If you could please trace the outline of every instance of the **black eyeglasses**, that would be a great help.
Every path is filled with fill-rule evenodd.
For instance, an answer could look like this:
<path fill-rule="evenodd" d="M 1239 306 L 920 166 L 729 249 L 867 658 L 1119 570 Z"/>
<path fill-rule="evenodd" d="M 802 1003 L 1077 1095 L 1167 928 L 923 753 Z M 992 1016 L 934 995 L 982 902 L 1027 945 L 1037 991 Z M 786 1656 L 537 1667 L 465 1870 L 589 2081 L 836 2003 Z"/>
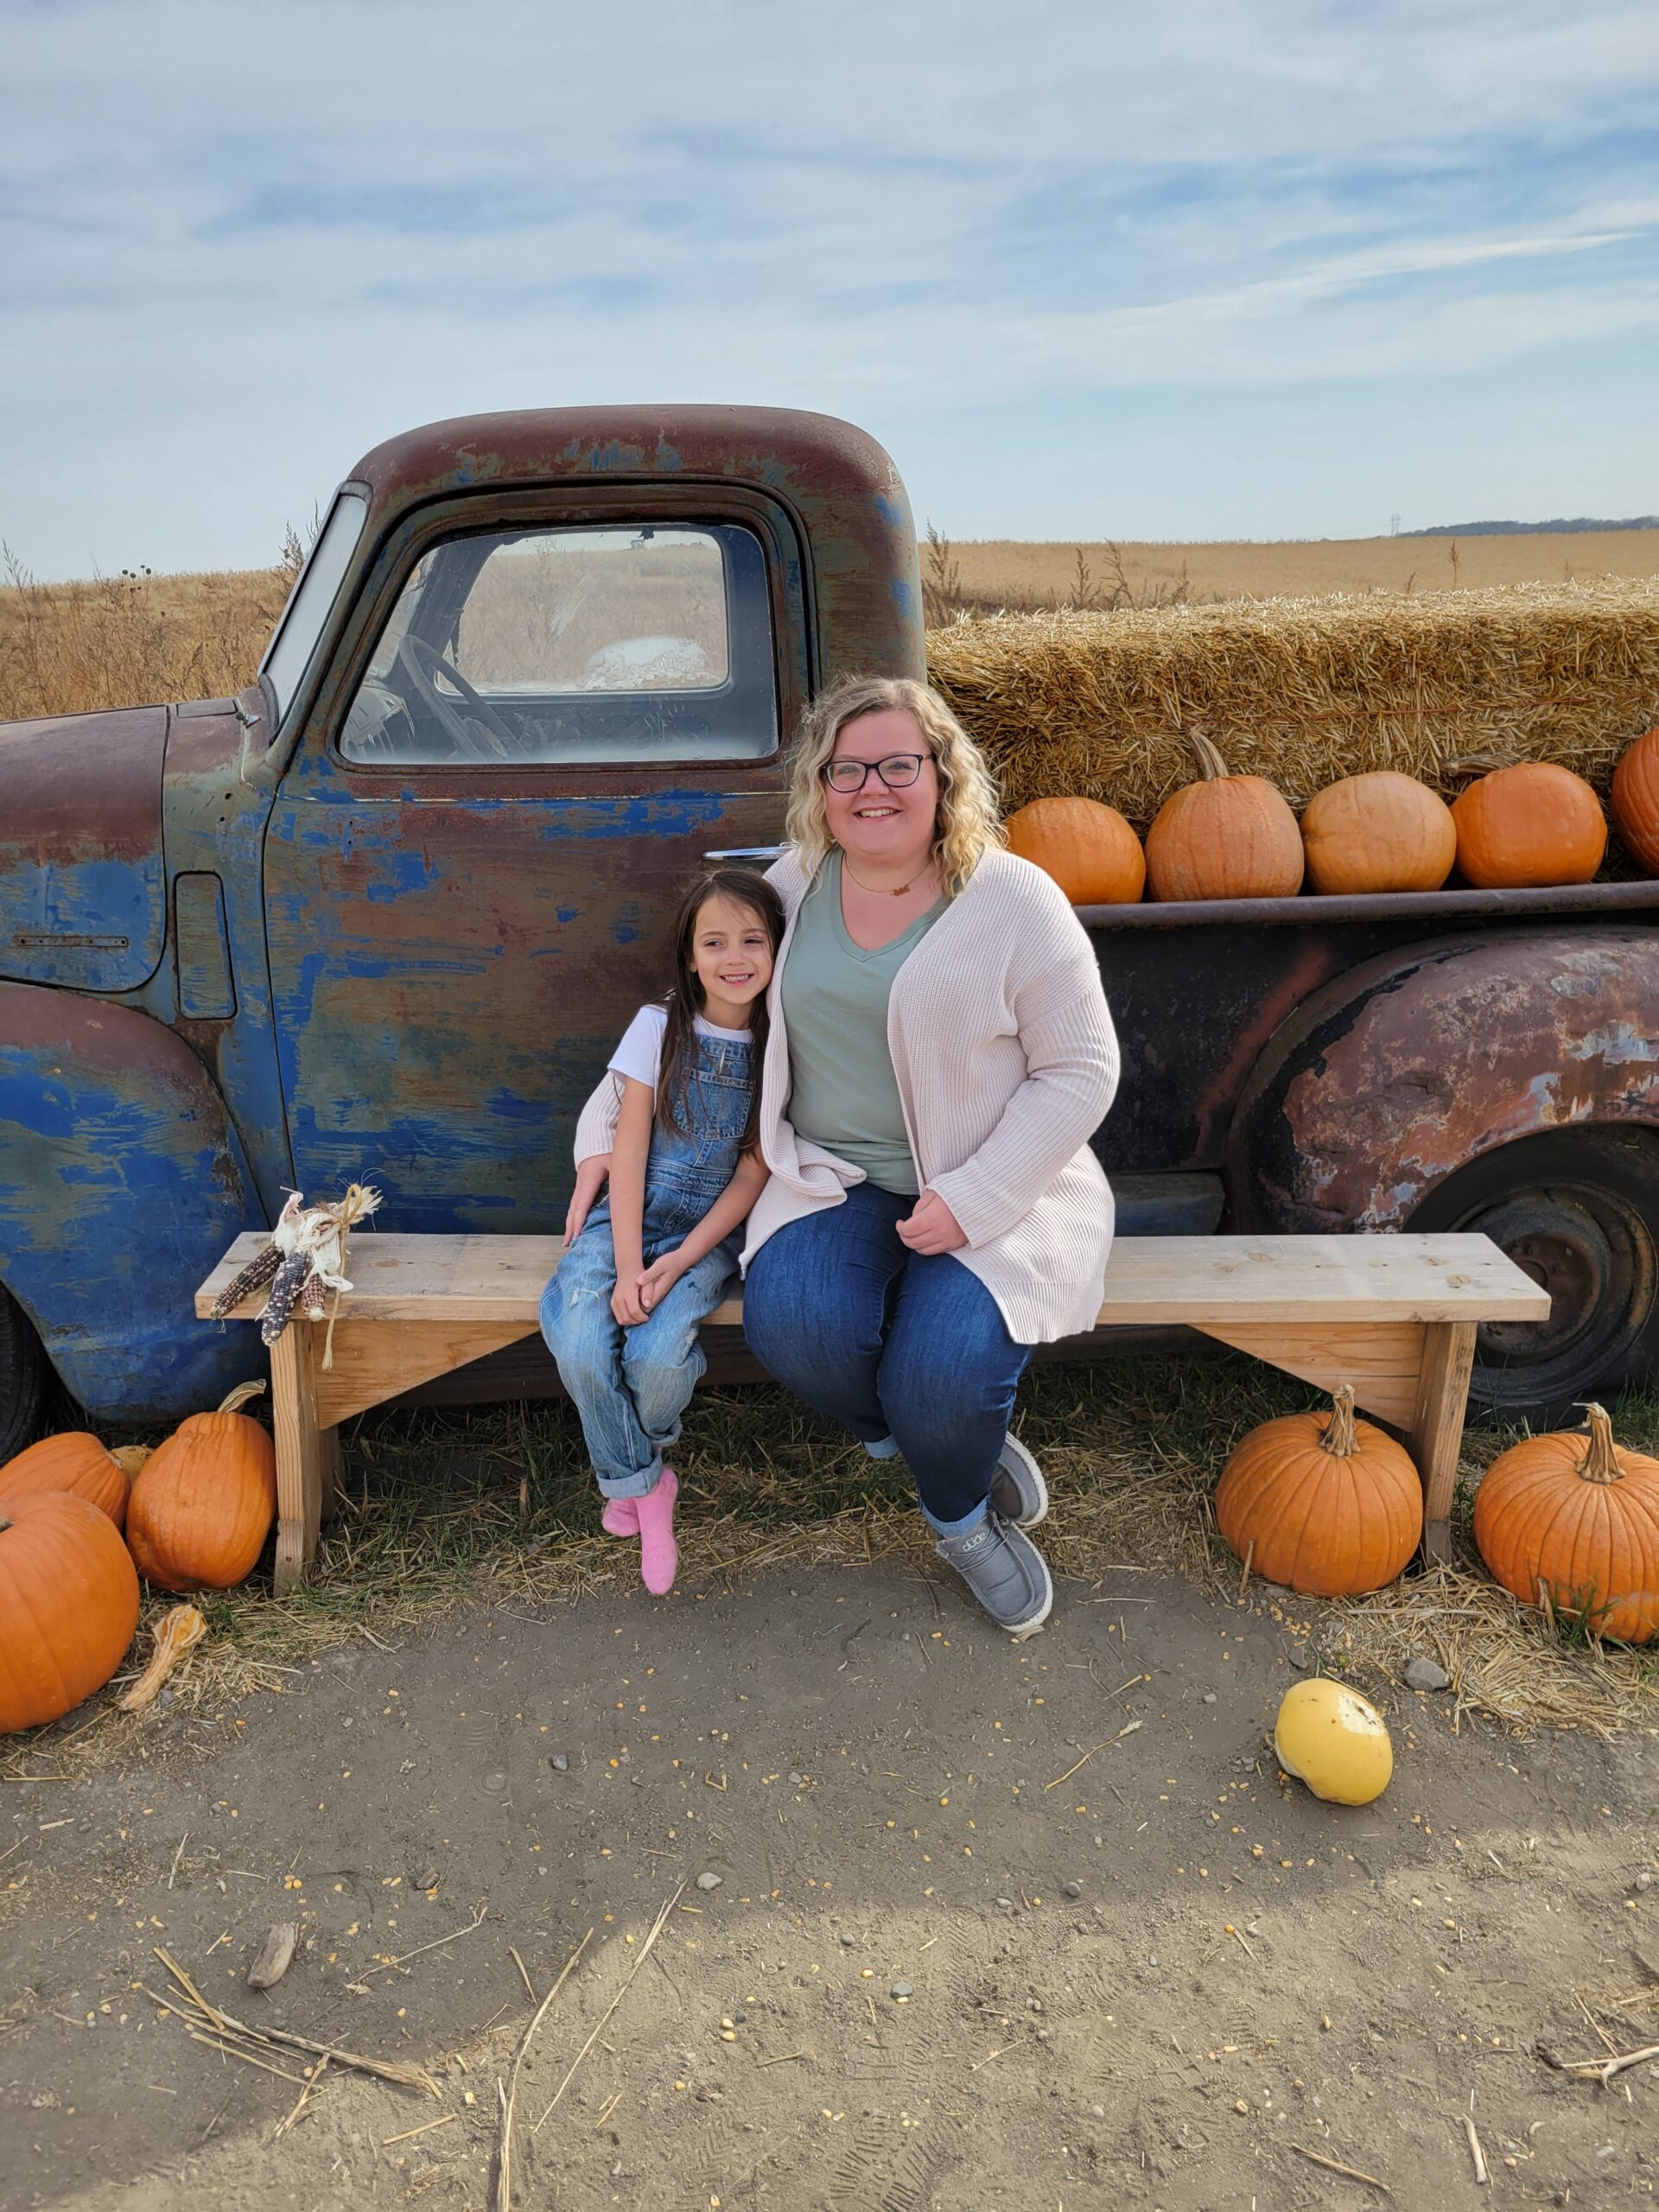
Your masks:
<path fill-rule="evenodd" d="M 894 754 L 871 764 L 847 759 L 834 759 L 823 764 L 819 772 L 828 786 L 842 795 L 852 795 L 862 791 L 872 769 L 881 784 L 888 789 L 905 788 L 916 783 L 925 755 Z"/>

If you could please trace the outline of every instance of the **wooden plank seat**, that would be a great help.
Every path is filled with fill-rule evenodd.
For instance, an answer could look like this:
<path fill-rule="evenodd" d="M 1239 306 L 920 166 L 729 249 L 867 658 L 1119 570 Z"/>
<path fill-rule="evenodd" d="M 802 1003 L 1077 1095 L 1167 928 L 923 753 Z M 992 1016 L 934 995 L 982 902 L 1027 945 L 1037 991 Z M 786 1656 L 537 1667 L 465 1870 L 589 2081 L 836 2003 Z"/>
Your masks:
<path fill-rule="evenodd" d="M 1548 1318 L 1548 1294 L 1482 1235 L 1146 1237 L 1119 1239 L 1111 1252 L 1098 1328 L 1183 1323 L 1326 1390 L 1349 1382 L 1362 1408 L 1400 1432 L 1420 1466 L 1426 1490 L 1426 1550 L 1432 1560 L 1448 1555 L 1448 1525 L 1478 1324 Z M 315 1557 L 320 1523 L 331 1504 L 340 1421 L 536 1332 L 540 1295 L 564 1247 L 558 1236 L 359 1234 L 347 1262 L 354 1289 L 340 1300 L 330 1369 L 321 1366 L 326 1324 L 294 1319 L 273 1349 L 271 1382 L 279 1497 L 276 1578 L 279 1589 L 301 1580 Z M 199 1318 L 267 1239 L 254 1231 L 239 1236 L 195 1296 Z M 741 1325 L 741 1300 L 730 1298 L 709 1317 L 711 1325 Z M 236 1308 L 234 1320 L 255 1317 L 264 1292 Z"/>

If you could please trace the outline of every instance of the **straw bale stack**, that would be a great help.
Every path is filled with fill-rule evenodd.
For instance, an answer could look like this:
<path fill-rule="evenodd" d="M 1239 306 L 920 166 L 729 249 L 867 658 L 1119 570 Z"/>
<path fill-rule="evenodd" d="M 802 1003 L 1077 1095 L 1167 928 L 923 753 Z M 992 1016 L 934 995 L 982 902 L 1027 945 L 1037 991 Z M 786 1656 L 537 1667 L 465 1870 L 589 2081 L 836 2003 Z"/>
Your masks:
<path fill-rule="evenodd" d="M 1164 799 L 1195 772 L 1179 730 L 1196 723 L 1215 739 L 1233 770 L 1269 778 L 1297 808 L 1344 774 L 1388 767 L 1413 774 L 1452 798 L 1462 785 L 1451 764 L 1471 754 L 1564 762 L 1605 793 L 1622 748 L 1659 720 L 1659 579 L 1581 582 L 1408 596 L 1386 593 L 1088 613 L 1065 612 L 961 620 L 929 634 L 930 677 L 988 753 L 1010 809 L 1039 796 L 1073 793 L 1109 802 L 1143 830 Z"/>

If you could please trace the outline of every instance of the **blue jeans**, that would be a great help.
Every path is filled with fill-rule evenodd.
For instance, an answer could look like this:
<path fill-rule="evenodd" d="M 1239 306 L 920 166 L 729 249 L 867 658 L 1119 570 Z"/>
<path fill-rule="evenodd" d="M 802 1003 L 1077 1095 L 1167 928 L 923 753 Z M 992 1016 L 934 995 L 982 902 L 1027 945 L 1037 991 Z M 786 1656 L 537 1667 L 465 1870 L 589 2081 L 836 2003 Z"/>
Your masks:
<path fill-rule="evenodd" d="M 642 1324 L 626 1329 L 616 1320 L 610 1304 L 617 1277 L 608 1192 L 595 1204 L 580 1235 L 565 1252 L 540 1301 L 540 1328 L 578 1412 L 600 1488 L 608 1498 L 640 1497 L 654 1491 L 662 1474 L 662 1452 L 677 1439 L 683 1410 L 707 1365 L 696 1333 L 737 1270 L 737 1240 L 729 1237 L 683 1274 Z M 678 1247 L 705 1217 L 736 1173 L 752 1094 L 752 1046 L 748 1042 L 698 1038 L 681 1103 L 684 1128 L 653 1124 L 646 1169 L 642 1220 L 642 1256 L 646 1266 Z"/>
<path fill-rule="evenodd" d="M 869 1447 L 896 1441 L 915 1479 L 924 1515 L 940 1535 L 966 1533 L 984 1519 L 990 1485 L 1030 1346 L 1014 1343 L 989 1292 L 956 1256 L 913 1255 L 897 1236 L 895 1225 L 917 1203 L 864 1183 L 849 1188 L 843 1204 L 793 1221 L 768 1238 L 748 1266 L 744 1294 L 745 1332 L 753 1352 L 774 1377 L 820 1414 L 843 1425 Z"/>
<path fill-rule="evenodd" d="M 641 1497 L 654 1490 L 661 1476 L 664 1452 L 680 1434 L 681 1415 L 707 1365 L 698 1338 L 698 1326 L 721 1300 L 737 1268 L 731 1245 L 723 1243 L 686 1272 L 641 1325 L 626 1329 L 614 1319 L 610 1300 L 618 1278 L 608 1216 L 588 1222 L 563 1256 L 540 1302 L 541 1329 L 578 1411 L 587 1446 L 601 1491 L 608 1497 Z M 687 1229 L 645 1238 L 643 1255 L 647 1266 L 682 1241 Z"/>

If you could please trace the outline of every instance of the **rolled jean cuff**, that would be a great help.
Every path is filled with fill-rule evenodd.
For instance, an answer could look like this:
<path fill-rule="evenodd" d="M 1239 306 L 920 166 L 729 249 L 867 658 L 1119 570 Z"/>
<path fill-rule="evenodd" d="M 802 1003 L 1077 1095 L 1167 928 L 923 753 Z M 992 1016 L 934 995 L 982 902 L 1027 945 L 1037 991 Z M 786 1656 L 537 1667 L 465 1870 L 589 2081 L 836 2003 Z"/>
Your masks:
<path fill-rule="evenodd" d="M 965 1535 L 980 1527 L 987 1518 L 989 1508 L 988 1500 L 957 1522 L 944 1522 L 938 1519 L 922 1503 L 920 1509 L 925 1518 L 938 1535 L 947 1538 Z"/>
<path fill-rule="evenodd" d="M 663 1462 L 659 1453 L 650 1467 L 642 1471 L 618 1475 L 610 1475 L 595 1471 L 599 1489 L 607 1499 L 638 1499 L 652 1494 L 660 1481 L 663 1471 Z"/>
<path fill-rule="evenodd" d="M 899 1456 L 899 1446 L 891 1435 L 874 1440 L 861 1440 L 865 1452 L 871 1459 L 878 1461 L 890 1460 Z"/>

